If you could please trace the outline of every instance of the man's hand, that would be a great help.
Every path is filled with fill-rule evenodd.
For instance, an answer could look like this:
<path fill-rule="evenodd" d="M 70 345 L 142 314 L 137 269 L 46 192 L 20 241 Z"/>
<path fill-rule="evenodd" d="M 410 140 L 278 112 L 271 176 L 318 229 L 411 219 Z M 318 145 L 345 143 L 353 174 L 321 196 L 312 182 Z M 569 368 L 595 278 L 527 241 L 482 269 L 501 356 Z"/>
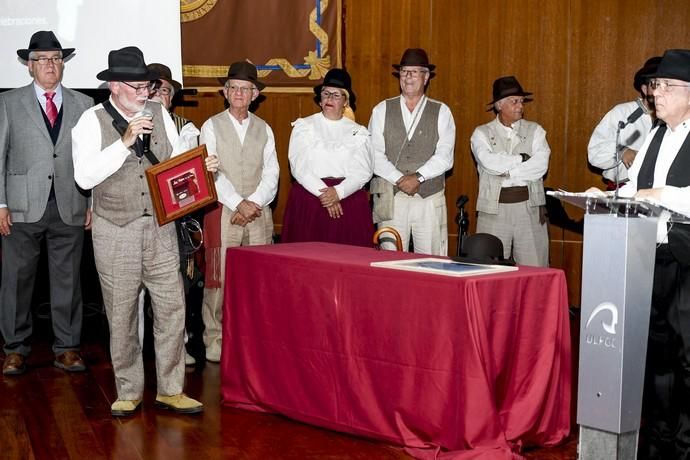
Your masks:
<path fill-rule="evenodd" d="M 217 155 L 208 155 L 205 160 L 205 163 L 206 169 L 210 172 L 214 173 L 218 170 L 220 162 Z"/>
<path fill-rule="evenodd" d="M 10 212 L 6 206 L 5 208 L 0 208 L 0 235 L 7 236 L 10 234 L 10 227 L 12 226 L 12 222 Z"/>
<path fill-rule="evenodd" d="M 636 156 L 637 153 L 638 152 L 629 148 L 626 148 L 623 153 L 621 159 L 626 168 L 630 168 Z"/>
<path fill-rule="evenodd" d="M 396 183 L 399 189 L 405 193 L 411 196 L 419 191 L 420 183 L 416 175 L 414 174 L 409 174 L 401 177 Z"/>
<path fill-rule="evenodd" d="M 663 187 L 656 187 L 658 188 L 645 189 L 639 190 L 634 196 L 634 198 L 639 199 L 648 199 L 656 201 L 661 201 L 661 196 L 663 191 Z"/>
<path fill-rule="evenodd" d="M 258 204 L 247 200 L 242 200 L 237 207 L 237 212 L 250 222 L 254 221 L 257 217 L 261 217 L 262 209 Z"/>
<path fill-rule="evenodd" d="M 236 225 L 242 226 L 243 227 L 247 225 L 250 221 L 244 217 L 238 212 L 236 212 L 232 215 L 231 220 L 231 224 Z"/>
<path fill-rule="evenodd" d="M 90 230 L 92 225 L 92 210 L 89 208 L 87 208 L 86 211 L 85 221 L 84 226 L 85 230 Z"/>
<path fill-rule="evenodd" d="M 318 190 L 323 193 L 319 197 L 320 202 L 323 207 L 329 207 L 335 204 L 340 202 L 340 199 L 334 187 L 329 187 Z"/>
<path fill-rule="evenodd" d="M 152 120 L 147 117 L 138 117 L 132 120 L 131 120 L 126 130 L 121 139 L 125 146 L 129 148 L 134 145 L 138 136 L 142 134 L 150 134 L 152 131 L 154 126 Z"/>
<path fill-rule="evenodd" d="M 343 215 L 343 211 L 340 203 L 339 202 L 325 208 L 328 212 L 330 217 L 335 219 L 339 218 Z"/>

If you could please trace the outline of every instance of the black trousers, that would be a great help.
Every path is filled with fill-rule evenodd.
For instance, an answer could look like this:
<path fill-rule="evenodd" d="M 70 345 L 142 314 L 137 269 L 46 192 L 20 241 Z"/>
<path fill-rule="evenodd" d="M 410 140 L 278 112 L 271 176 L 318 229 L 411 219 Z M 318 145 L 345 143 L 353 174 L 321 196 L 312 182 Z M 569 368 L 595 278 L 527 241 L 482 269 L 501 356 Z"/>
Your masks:
<path fill-rule="evenodd" d="M 49 276 L 52 325 L 55 338 L 53 350 L 56 355 L 79 348 L 82 323 L 82 303 L 80 277 L 80 269 L 84 236 L 84 226 L 71 226 L 64 223 L 60 217 L 55 200 L 49 200 L 44 215 L 37 223 L 14 223 L 10 228 L 11 234 L 2 238 L 2 282 L 0 286 L 0 328 L 5 342 L 4 353 L 17 353 L 27 356 L 30 351 L 30 338 L 32 331 L 31 304 L 42 240 L 46 241 Z"/>
<path fill-rule="evenodd" d="M 640 458 L 661 459 L 690 459 L 690 265 L 682 263 L 673 256 L 667 245 L 661 245 L 656 252 L 645 380 L 643 413 L 644 424 L 642 436 L 646 443 L 640 451 Z"/>

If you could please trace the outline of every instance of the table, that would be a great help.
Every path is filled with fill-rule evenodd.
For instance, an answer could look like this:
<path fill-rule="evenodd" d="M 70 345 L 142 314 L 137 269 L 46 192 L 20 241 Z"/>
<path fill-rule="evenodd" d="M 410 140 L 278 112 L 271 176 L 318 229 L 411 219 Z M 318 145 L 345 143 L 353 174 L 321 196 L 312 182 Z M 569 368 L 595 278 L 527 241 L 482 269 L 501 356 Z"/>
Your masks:
<path fill-rule="evenodd" d="M 221 368 L 221 396 L 224 405 L 252 410 L 278 413 L 310 424 L 402 445 L 416 458 L 513 459 L 520 446 L 558 444 L 570 431 L 571 363 L 568 309 L 564 272 L 555 269 L 520 267 L 519 271 L 462 278 L 371 267 L 370 262 L 414 257 L 418 255 L 325 243 L 296 243 L 228 249 L 227 256 Z"/>

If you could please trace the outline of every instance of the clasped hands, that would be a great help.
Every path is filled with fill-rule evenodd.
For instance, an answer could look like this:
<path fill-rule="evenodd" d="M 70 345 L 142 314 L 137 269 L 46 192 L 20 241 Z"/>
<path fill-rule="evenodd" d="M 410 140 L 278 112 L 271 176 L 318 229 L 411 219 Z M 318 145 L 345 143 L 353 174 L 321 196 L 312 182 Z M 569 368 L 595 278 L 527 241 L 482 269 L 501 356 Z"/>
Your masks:
<path fill-rule="evenodd" d="M 318 197 L 322 206 L 326 209 L 328 213 L 331 218 L 339 218 L 343 215 L 343 211 L 340 203 L 340 199 L 335 188 L 331 186 L 318 190 L 322 193 Z"/>
<path fill-rule="evenodd" d="M 421 184 L 418 179 L 415 173 L 411 174 L 404 175 L 396 182 L 396 186 L 402 191 L 408 195 L 412 196 L 416 194 L 419 190 Z"/>
<path fill-rule="evenodd" d="M 231 224 L 238 225 L 243 227 L 262 215 L 262 207 L 251 201 L 245 199 L 240 202 L 237 207 L 237 211 L 231 216 Z"/>

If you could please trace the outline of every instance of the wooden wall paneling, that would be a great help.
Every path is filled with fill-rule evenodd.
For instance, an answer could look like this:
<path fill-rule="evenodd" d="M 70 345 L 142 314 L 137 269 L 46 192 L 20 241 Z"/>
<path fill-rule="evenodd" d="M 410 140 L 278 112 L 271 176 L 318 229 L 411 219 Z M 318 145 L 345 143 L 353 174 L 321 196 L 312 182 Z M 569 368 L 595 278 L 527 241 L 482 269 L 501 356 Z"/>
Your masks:
<path fill-rule="evenodd" d="M 454 253 L 457 230 L 455 200 L 461 193 L 470 196 L 469 211 L 474 232 L 476 220 L 477 173 L 469 145 L 470 136 L 476 126 L 491 119 L 492 115 L 484 110 L 491 99 L 491 83 L 499 76 L 516 75 L 526 90 L 534 93 L 534 101 L 526 106 L 526 118 L 540 123 L 546 130 L 552 153 L 546 186 L 577 191 L 601 183 L 600 174 L 588 167 L 586 147 L 592 130 L 604 114 L 615 104 L 636 97 L 631 81 L 634 73 L 648 57 L 661 54 L 666 48 L 690 48 L 690 11 L 686 0 L 603 0 L 596 2 L 584 0 L 397 0 L 344 0 L 346 11 L 346 67 L 351 74 L 357 99 L 357 121 L 367 126 L 372 107 L 383 99 L 397 95 L 400 88 L 391 68 L 407 47 L 425 47 L 437 69 L 428 91 L 429 96 L 443 101 L 451 108 L 457 128 L 454 170 L 447 182 L 447 195 L 450 253 Z M 274 131 L 281 169 L 281 180 L 274 218 L 279 233 L 290 181 L 287 150 L 292 120 L 316 112 L 311 93 L 268 94 L 256 113 L 267 121 Z M 568 278 L 570 303 L 579 306 L 581 251 L 581 231 L 570 229 L 570 225 L 551 224 L 551 265 L 565 269 Z M 186 99 L 198 105 L 181 107 L 177 111 L 198 125 L 224 108 L 220 93 L 201 93 Z M 582 219 L 582 212 L 567 204 L 562 210 L 565 216 L 576 223 Z"/>

